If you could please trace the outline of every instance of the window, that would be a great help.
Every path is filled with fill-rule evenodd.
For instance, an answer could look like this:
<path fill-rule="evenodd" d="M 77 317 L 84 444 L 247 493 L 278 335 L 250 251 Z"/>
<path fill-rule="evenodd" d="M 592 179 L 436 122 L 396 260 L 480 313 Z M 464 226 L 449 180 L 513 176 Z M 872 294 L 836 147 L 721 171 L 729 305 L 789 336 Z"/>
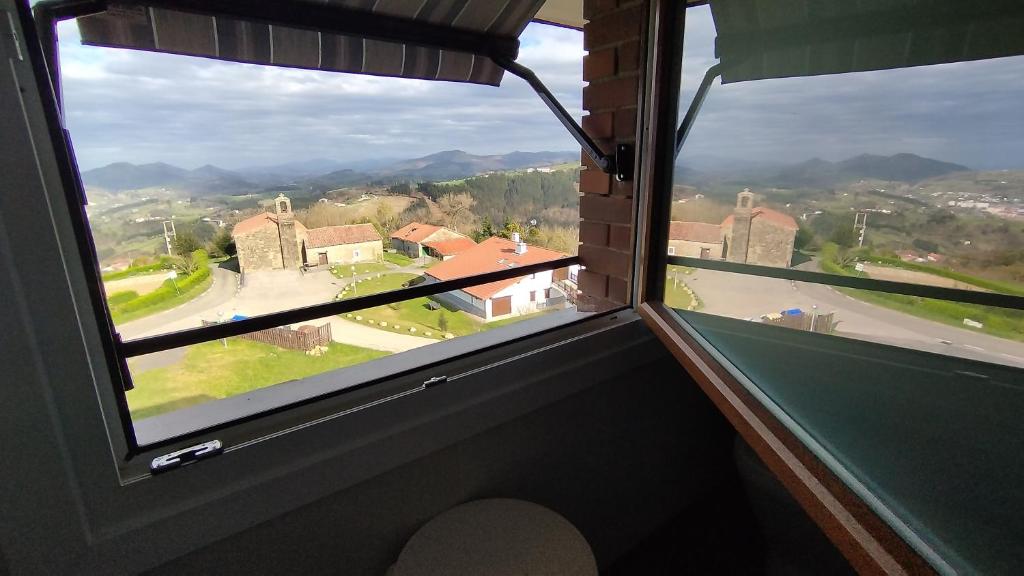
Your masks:
<path fill-rule="evenodd" d="M 669 161 L 653 169 L 650 230 L 643 312 L 667 345 L 793 491 L 806 497 L 827 532 L 854 517 L 867 534 L 863 543 L 844 544 L 841 530 L 829 534 L 854 557 L 870 545 L 889 552 L 898 564 L 911 557 L 939 572 L 985 572 L 1019 558 L 1016 544 L 999 545 L 997 532 L 1013 529 L 1002 514 L 1007 502 L 988 496 L 1011 489 L 1012 456 L 989 450 L 1009 434 L 1017 437 L 1024 361 L 1024 277 L 1014 272 L 1024 251 L 1023 117 L 1016 103 L 1024 97 L 1024 44 L 1010 28 L 1021 20 L 1016 8 L 946 3 L 924 15 L 886 5 L 852 5 L 840 12 L 788 11 L 786 6 L 749 5 L 721 0 L 687 8 L 681 51 L 671 65 L 682 85 L 654 88 L 673 102 L 655 113 L 678 119 L 678 132 L 653 136 L 677 150 L 659 150 Z M 965 30 L 982 25 L 999 44 L 985 47 L 966 42 Z M 961 485 L 975 486 L 971 491 L 948 490 Z M 826 504 L 815 493 L 836 496 Z"/>
<path fill-rule="evenodd" d="M 156 445 L 253 415 L 245 400 L 259 394 L 261 410 L 367 383 L 353 374 L 377 371 L 379 380 L 422 345 L 456 351 L 447 342 L 507 327 L 527 315 L 507 297 L 496 297 L 502 324 L 487 324 L 491 310 L 483 304 L 508 283 L 577 264 L 579 154 L 576 145 L 539 99 L 507 111 L 517 126 L 506 143 L 493 140 L 491 130 L 453 129 L 453 119 L 482 114 L 475 101 L 502 95 L 500 90 L 472 84 L 495 84 L 503 71 L 488 59 L 462 58 L 450 51 L 446 66 L 375 71 L 386 76 L 464 74 L 471 73 L 470 84 L 433 83 L 415 79 L 344 75 L 348 64 L 320 59 L 321 72 L 299 61 L 232 62 L 225 44 L 214 54 L 189 40 L 179 21 L 148 10 L 151 26 L 129 39 L 105 36 L 125 13 L 110 12 L 58 24 L 61 99 L 87 199 L 87 220 L 107 313 L 126 391 L 123 398 L 129 443 Z M 581 44 L 580 32 L 529 24 L 521 60 L 580 87 L 579 67 L 548 59 L 547 45 Z M 413 261 L 402 252 L 436 240 L 456 253 L 446 260 Z M 546 326 L 556 317 L 567 323 L 585 316 L 568 300 L 544 310 Z M 150 46 L 163 26 L 180 46 L 163 46 L 155 53 L 121 49 Z M 332 373 L 326 385 L 291 386 L 287 382 Z M 513 230 L 528 230 L 520 246 L 512 245 Z M 304 58 L 301 42 L 283 58 Z M 213 17 L 200 25 L 232 26 Z M 365 363 L 366 371 L 337 371 Z M 455 354 L 438 351 L 433 361 Z M 216 56 L 225 61 L 181 55 Z"/>
<path fill-rule="evenodd" d="M 667 250 L 669 255 L 675 255 L 675 247 L 673 246 L 669 246 Z"/>

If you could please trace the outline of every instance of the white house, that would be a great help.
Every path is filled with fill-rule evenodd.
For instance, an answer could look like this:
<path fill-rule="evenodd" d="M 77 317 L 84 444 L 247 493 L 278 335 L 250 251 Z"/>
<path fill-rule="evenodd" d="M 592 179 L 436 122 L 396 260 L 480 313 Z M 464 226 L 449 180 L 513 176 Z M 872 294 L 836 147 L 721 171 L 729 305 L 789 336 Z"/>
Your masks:
<path fill-rule="evenodd" d="M 563 307 L 566 302 L 566 295 L 554 284 L 556 279 L 566 279 L 567 269 L 541 271 L 527 276 L 488 283 L 434 296 L 436 300 L 468 312 L 488 321 L 528 314 L 553 307 Z M 427 283 L 453 279 L 559 259 L 567 255 L 561 253 L 498 237 L 492 237 L 428 269 L 425 274 Z"/>

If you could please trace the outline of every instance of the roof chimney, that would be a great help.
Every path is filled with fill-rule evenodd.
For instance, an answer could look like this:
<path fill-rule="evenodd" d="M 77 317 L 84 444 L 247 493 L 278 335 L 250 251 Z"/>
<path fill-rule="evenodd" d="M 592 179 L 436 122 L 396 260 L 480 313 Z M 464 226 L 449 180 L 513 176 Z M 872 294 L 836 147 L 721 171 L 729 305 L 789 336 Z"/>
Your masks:
<path fill-rule="evenodd" d="M 513 232 L 511 238 L 512 242 L 518 245 L 521 241 L 519 232 Z"/>
<path fill-rule="evenodd" d="M 527 253 L 527 244 L 524 242 L 516 242 L 515 247 L 515 254 L 520 255 Z"/>

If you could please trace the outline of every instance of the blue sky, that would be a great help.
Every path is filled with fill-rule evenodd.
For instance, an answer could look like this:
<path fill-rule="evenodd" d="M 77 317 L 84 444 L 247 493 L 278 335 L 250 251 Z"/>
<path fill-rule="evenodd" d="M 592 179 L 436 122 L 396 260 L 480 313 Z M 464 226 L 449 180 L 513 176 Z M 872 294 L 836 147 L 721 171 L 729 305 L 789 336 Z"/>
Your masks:
<path fill-rule="evenodd" d="M 507 74 L 500 88 L 252 66 L 177 56 L 81 46 L 73 23 L 61 24 L 61 50 L 68 125 L 83 169 L 118 161 L 141 162 L 163 161 L 190 168 L 210 163 L 229 168 L 270 164 L 315 158 L 355 161 L 371 158 L 409 158 L 454 148 L 485 155 L 512 151 L 573 150 L 578 146 L 523 81 Z M 907 151 L 980 169 L 1024 167 L 1024 57 L 898 70 L 714 85 L 680 160 L 700 168 L 702 164 L 794 163 L 814 157 L 837 160 L 864 153 L 889 154 Z M 520 61 L 533 68 L 578 120 L 581 114 L 583 48 L 581 32 L 532 23 L 523 34 Z M 687 21 L 683 108 L 704 72 L 713 62 L 714 24 L 707 6 L 690 9 Z"/>

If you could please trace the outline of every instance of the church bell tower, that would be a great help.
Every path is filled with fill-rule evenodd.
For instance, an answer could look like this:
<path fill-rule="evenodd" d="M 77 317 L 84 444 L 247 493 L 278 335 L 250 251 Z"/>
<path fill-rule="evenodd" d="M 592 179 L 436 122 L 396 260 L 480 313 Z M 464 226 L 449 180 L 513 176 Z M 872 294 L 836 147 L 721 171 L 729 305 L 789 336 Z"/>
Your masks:
<path fill-rule="evenodd" d="M 749 247 L 754 195 L 748 188 L 746 188 L 737 195 L 737 202 L 734 210 L 730 244 L 728 250 L 727 261 L 744 263 L 747 261 L 748 247 Z"/>
<path fill-rule="evenodd" d="M 282 260 L 284 269 L 297 269 L 301 264 L 294 217 L 290 199 L 280 193 L 274 202 L 280 237 Z"/>

